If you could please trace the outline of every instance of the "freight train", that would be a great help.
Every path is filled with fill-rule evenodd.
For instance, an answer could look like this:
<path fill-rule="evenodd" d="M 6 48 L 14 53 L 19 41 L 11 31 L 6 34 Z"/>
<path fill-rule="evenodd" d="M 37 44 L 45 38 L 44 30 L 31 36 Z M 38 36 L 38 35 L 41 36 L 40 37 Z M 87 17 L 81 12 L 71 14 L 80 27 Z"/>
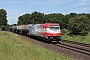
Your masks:
<path fill-rule="evenodd" d="M 31 24 L 18 26 L 13 26 L 9 27 L 9 30 L 16 33 L 21 34 L 27 35 L 30 36 L 34 36 L 38 38 L 42 38 L 42 40 L 49 41 L 58 41 L 62 38 L 61 37 L 60 25 L 56 23 L 46 23 L 42 24 Z"/>

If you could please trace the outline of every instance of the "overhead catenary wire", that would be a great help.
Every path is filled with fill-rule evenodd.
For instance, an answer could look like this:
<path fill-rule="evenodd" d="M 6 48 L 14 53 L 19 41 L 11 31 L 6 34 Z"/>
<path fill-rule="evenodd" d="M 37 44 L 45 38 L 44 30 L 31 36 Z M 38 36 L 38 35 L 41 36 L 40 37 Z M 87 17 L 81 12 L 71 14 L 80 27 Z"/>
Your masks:
<path fill-rule="evenodd" d="M 77 1 L 78 0 L 75 0 L 71 1 L 60 6 L 54 8 L 47 11 L 45 12 L 47 12 L 57 9 L 57 8 L 65 6 Z"/>
<path fill-rule="evenodd" d="M 61 11 L 62 12 L 68 11 L 81 8 L 86 7 L 90 7 L 90 4 L 86 5 L 85 5 L 73 8 Z"/>

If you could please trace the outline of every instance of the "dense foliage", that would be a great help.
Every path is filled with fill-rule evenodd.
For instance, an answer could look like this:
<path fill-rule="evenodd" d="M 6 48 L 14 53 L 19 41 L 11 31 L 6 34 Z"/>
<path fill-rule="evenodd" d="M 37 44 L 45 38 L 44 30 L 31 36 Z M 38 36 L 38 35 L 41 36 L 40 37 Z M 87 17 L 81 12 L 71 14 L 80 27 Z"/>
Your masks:
<path fill-rule="evenodd" d="M 36 11 L 30 14 L 27 13 L 19 17 L 18 18 L 18 25 L 23 25 L 24 23 L 24 25 L 28 24 L 32 24 L 33 22 L 33 24 L 40 23 L 44 23 L 45 21 L 45 19 L 43 18 L 45 18 L 43 13 L 37 12 Z"/>
<path fill-rule="evenodd" d="M 90 22 L 88 18 L 89 17 L 87 17 L 84 15 L 77 15 L 74 17 L 70 18 L 68 25 L 69 23 L 69 29 L 72 31 L 70 32 L 76 35 L 79 34 L 84 34 L 82 35 L 87 34 L 85 33 L 89 30 Z"/>
<path fill-rule="evenodd" d="M 6 14 L 7 16 L 7 12 L 3 9 L 0 9 L 0 28 L 3 30 L 7 30 L 7 19 L 5 18 L 7 18 Z"/>

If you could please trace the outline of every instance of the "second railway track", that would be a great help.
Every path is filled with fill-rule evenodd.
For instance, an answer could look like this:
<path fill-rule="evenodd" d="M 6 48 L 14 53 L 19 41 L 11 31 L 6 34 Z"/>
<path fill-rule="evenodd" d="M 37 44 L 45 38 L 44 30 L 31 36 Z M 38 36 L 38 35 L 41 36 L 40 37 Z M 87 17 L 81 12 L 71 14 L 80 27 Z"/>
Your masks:
<path fill-rule="evenodd" d="M 55 45 L 68 49 L 78 52 L 79 52 L 86 55 L 90 55 L 90 45 L 88 44 L 87 44 L 76 42 L 64 40 L 61 40 L 59 43 L 55 44 Z"/>

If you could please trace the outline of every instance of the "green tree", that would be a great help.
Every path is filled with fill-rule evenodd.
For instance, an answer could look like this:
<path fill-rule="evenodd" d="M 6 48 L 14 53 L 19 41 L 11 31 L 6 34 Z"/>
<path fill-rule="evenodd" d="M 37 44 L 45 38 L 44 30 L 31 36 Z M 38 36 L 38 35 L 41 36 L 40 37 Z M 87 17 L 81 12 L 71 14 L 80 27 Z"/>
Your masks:
<path fill-rule="evenodd" d="M 31 13 L 31 20 L 33 21 L 34 19 L 34 24 L 39 23 L 44 23 L 45 19 L 44 13 L 39 12 L 35 11 Z"/>
<path fill-rule="evenodd" d="M 69 23 L 69 29 L 72 31 L 70 32 L 76 35 L 80 34 L 84 34 L 85 32 L 89 30 L 90 23 L 88 17 L 85 15 L 77 15 L 74 17 L 70 18 Z"/>
<path fill-rule="evenodd" d="M 89 24 L 90 22 L 90 14 L 88 12 L 87 16 L 89 20 Z M 89 32 L 90 30 L 90 25 L 89 27 Z"/>
<path fill-rule="evenodd" d="M 31 24 L 32 23 L 31 19 L 31 15 L 27 13 L 19 17 L 18 18 L 18 25 L 24 25 Z"/>
<path fill-rule="evenodd" d="M 0 9 L 0 26 L 2 30 L 4 26 L 4 31 L 5 29 L 6 26 L 7 28 L 7 21 L 6 17 L 7 19 L 7 14 L 6 10 L 2 9 Z"/>
<path fill-rule="evenodd" d="M 27 14 L 27 13 L 23 15 L 18 17 L 18 25 L 21 25 L 32 24 L 34 20 L 34 24 L 39 23 L 44 23 L 45 19 L 44 17 L 44 13 L 36 12 L 37 11 L 30 13 L 32 14 Z"/>
<path fill-rule="evenodd" d="M 54 23 L 58 23 L 63 19 L 61 19 L 63 16 L 63 14 L 59 13 L 51 13 L 53 14 L 48 14 L 46 15 L 46 19 L 50 22 Z"/>

